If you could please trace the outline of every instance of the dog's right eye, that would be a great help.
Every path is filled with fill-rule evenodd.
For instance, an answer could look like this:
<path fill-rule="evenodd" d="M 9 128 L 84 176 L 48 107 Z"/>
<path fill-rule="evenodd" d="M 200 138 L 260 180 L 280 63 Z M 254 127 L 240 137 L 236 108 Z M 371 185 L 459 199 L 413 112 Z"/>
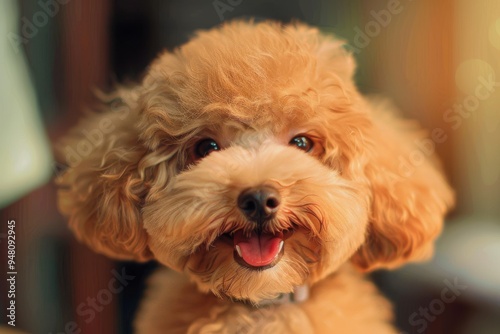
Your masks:
<path fill-rule="evenodd" d="M 310 138 L 303 135 L 300 135 L 295 137 L 290 140 L 289 145 L 294 146 L 306 152 L 310 152 L 313 148 L 314 147 L 314 143 Z"/>
<path fill-rule="evenodd" d="M 210 154 L 211 152 L 220 150 L 219 146 L 216 141 L 210 138 L 205 139 L 201 140 L 196 144 L 195 148 L 195 152 L 196 158 L 202 158 Z"/>

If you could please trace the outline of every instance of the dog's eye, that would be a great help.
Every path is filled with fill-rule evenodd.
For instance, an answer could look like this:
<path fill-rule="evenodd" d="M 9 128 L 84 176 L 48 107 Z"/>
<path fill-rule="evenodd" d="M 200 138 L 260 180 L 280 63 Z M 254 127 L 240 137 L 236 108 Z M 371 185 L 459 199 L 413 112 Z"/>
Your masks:
<path fill-rule="evenodd" d="M 211 152 L 220 150 L 219 146 L 215 140 L 208 138 L 200 141 L 196 144 L 195 148 L 195 152 L 196 158 L 202 158 L 210 154 Z"/>
<path fill-rule="evenodd" d="M 305 136 L 301 135 L 300 135 L 291 139 L 289 143 L 290 145 L 295 146 L 300 149 L 306 152 L 310 152 L 312 149 L 314 145 L 313 141 L 309 138 Z"/>

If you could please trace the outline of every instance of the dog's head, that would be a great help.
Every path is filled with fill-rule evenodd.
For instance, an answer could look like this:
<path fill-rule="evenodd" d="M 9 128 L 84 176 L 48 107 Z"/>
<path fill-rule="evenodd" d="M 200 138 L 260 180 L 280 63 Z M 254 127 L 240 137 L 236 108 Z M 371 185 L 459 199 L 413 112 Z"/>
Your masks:
<path fill-rule="evenodd" d="M 269 22 L 257 24 L 234 22 L 200 34 L 173 53 L 163 53 L 151 66 L 142 84 L 134 88 L 117 90 L 121 107 L 89 118 L 77 128 L 62 147 L 68 159 L 68 152 L 76 154 L 86 141 L 91 145 L 61 178 L 60 205 L 77 236 L 98 251 L 117 258 L 143 260 L 154 259 L 176 270 L 185 272 L 204 291 L 255 301 L 291 291 L 297 285 L 312 284 L 331 273 L 348 260 L 363 270 L 396 266 L 407 261 L 424 259 L 431 253 L 433 241 L 440 231 L 444 214 L 452 202 L 452 193 L 432 158 L 417 149 L 413 142 L 420 137 L 404 133 L 404 126 L 383 112 L 384 107 L 371 104 L 359 94 L 353 82 L 354 62 L 338 40 L 322 35 L 315 29 L 300 25 L 283 26 Z M 408 157 L 418 153 L 422 160 L 410 171 L 402 167 Z"/>

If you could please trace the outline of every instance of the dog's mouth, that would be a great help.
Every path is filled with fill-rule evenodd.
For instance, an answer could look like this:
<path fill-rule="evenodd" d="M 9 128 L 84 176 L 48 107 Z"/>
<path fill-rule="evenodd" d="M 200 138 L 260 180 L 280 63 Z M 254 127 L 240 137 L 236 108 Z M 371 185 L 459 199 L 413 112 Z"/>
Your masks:
<path fill-rule="evenodd" d="M 271 267 L 278 262 L 284 250 L 284 234 L 280 232 L 276 234 L 266 233 L 258 233 L 254 231 L 249 235 L 245 235 L 242 230 L 235 232 L 233 238 L 235 253 L 234 255 L 237 262 L 242 265 L 254 269 L 263 269 Z"/>
<path fill-rule="evenodd" d="M 293 232 L 292 230 L 288 230 L 275 233 L 253 231 L 250 233 L 246 233 L 242 230 L 239 230 L 232 233 L 225 234 L 224 237 L 228 242 L 232 242 L 234 249 L 233 255 L 236 262 L 244 267 L 255 270 L 264 270 L 272 267 L 279 262 L 284 253 L 285 245 L 285 241 Z"/>

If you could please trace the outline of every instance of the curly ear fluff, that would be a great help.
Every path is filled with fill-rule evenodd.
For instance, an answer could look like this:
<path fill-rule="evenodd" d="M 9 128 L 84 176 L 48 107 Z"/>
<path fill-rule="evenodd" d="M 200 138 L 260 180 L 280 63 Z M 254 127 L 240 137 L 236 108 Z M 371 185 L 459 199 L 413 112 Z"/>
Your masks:
<path fill-rule="evenodd" d="M 371 215 L 365 242 L 352 258 L 352 262 L 365 271 L 381 267 L 391 268 L 412 260 L 423 260 L 432 254 L 434 240 L 441 231 L 444 215 L 454 202 L 453 192 L 447 183 L 433 154 L 435 144 L 429 139 L 425 139 L 421 132 L 413 129 L 414 135 L 408 135 L 408 122 L 397 121 L 391 111 L 392 107 L 385 103 L 370 101 L 371 105 L 361 98 L 357 98 L 357 90 L 352 79 L 356 67 L 351 54 L 343 50 L 341 41 L 325 37 L 318 45 L 318 67 L 327 70 L 325 76 L 334 76 L 342 81 L 342 86 L 348 96 L 353 109 L 352 115 L 360 114 L 368 120 L 369 126 L 358 121 L 356 127 L 361 135 L 357 144 L 346 144 L 345 150 L 350 152 L 351 157 L 361 154 L 367 163 L 361 174 L 371 192 Z M 347 138 L 354 140 L 350 134 L 346 133 L 339 140 Z M 360 164 L 353 164 L 355 170 Z M 338 99 L 331 103 L 338 103 Z"/>
<path fill-rule="evenodd" d="M 139 173 L 138 165 L 145 152 L 145 148 L 139 144 L 137 127 L 138 113 L 129 107 L 122 104 L 120 108 L 111 108 L 103 113 L 90 116 L 80 123 L 60 146 L 59 153 L 63 155 L 65 164 L 70 166 L 57 181 L 60 187 L 58 198 L 61 212 L 69 217 L 69 225 L 79 239 L 83 241 L 96 251 L 118 259 L 131 259 L 142 261 L 150 259 L 151 255 L 147 245 L 148 237 L 142 226 L 141 205 L 147 193 L 146 184 Z M 120 93 L 132 101 L 133 92 L 124 90 Z"/>
<path fill-rule="evenodd" d="M 366 240 L 351 260 L 361 269 L 368 270 L 382 267 L 389 268 L 396 267 L 408 261 L 426 259 L 433 253 L 433 242 L 440 232 L 445 214 L 454 203 L 454 194 L 447 183 L 433 154 L 434 145 L 430 151 L 431 140 L 422 135 L 422 131 L 413 131 L 416 135 L 408 136 L 408 129 L 401 129 L 405 123 L 396 120 L 390 116 L 376 111 L 373 116 L 374 125 L 372 137 L 373 145 L 365 172 L 370 184 L 372 195 L 371 215 Z M 377 106 L 387 112 L 388 106 Z M 402 133 L 397 133 L 398 126 Z M 427 149 L 422 149 L 426 145 Z"/>

